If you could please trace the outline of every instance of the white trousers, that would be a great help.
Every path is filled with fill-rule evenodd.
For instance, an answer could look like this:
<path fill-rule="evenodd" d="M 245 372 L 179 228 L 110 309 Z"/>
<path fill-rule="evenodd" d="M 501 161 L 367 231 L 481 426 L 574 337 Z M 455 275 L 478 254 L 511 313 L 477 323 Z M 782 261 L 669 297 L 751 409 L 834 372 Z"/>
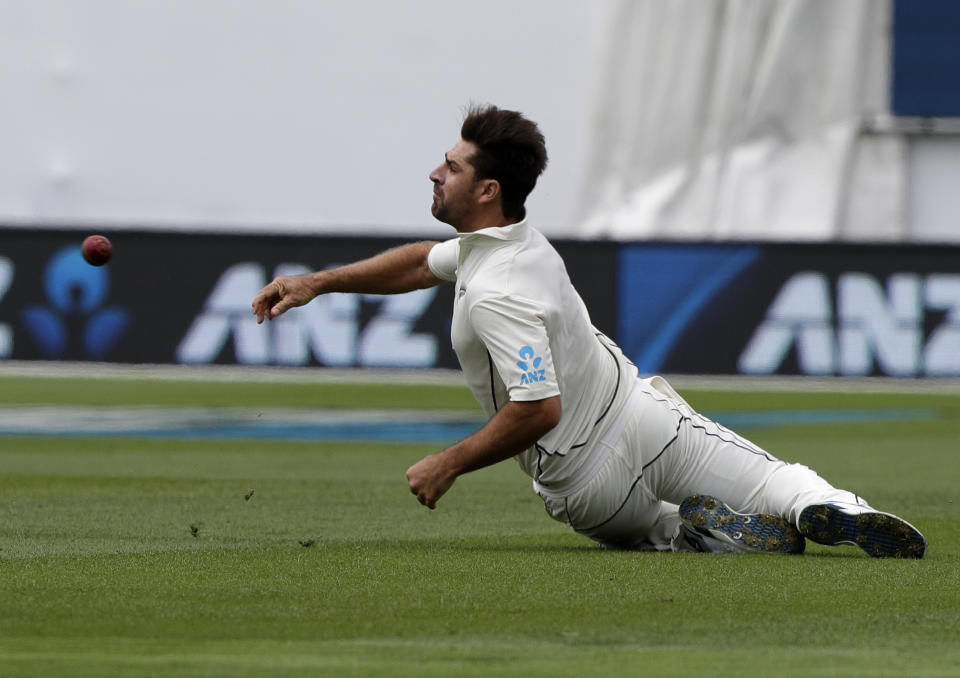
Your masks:
<path fill-rule="evenodd" d="M 808 467 L 778 460 L 760 447 L 693 410 L 662 377 L 638 380 L 633 393 L 602 438 L 592 447 L 579 471 L 559 484 L 547 486 L 534 482 L 534 489 L 544 501 L 548 514 L 607 547 L 664 550 L 687 550 L 686 540 L 678 539 L 680 528 L 678 504 L 693 493 L 715 496 L 738 512 L 779 515 L 796 525 L 801 511 L 807 506 L 832 501 L 866 504 L 856 495 L 833 487 Z"/>

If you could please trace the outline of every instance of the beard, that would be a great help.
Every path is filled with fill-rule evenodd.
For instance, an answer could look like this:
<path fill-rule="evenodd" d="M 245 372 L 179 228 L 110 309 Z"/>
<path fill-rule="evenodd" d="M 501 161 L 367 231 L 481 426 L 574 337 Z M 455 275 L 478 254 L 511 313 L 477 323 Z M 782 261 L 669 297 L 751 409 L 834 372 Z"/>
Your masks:
<path fill-rule="evenodd" d="M 431 207 L 431 212 L 435 219 L 443 223 L 454 226 L 454 218 L 448 206 L 443 201 L 441 197 L 435 195 Z"/>

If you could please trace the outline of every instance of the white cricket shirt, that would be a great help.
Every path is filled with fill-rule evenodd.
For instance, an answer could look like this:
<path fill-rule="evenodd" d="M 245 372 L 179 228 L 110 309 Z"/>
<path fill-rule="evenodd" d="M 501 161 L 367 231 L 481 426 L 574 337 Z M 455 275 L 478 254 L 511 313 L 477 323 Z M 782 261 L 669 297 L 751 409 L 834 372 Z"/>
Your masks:
<path fill-rule="evenodd" d="M 508 400 L 531 401 L 561 395 L 562 415 L 559 424 L 533 447 L 516 456 L 521 466 L 534 480 L 546 484 L 566 479 L 580 467 L 590 450 L 625 402 L 636 382 L 637 371 L 613 342 L 593 327 L 584 303 L 572 285 L 562 259 L 543 235 L 523 221 L 509 226 L 483 229 L 434 245 L 427 259 L 433 275 L 456 284 L 451 340 L 469 387 L 489 418 Z"/>

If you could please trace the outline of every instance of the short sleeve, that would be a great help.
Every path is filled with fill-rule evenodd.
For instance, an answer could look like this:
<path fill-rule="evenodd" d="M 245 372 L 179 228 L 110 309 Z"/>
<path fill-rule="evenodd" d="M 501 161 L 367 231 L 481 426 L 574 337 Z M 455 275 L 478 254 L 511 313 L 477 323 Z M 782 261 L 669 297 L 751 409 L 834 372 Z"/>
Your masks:
<path fill-rule="evenodd" d="M 502 298 L 482 299 L 472 307 L 470 313 L 470 323 L 485 346 L 507 390 L 510 400 L 517 401 L 540 400 L 561 394 L 559 387 L 543 312 L 532 301 L 516 297 Z"/>
<path fill-rule="evenodd" d="M 428 266 L 431 271 L 437 278 L 450 282 L 455 282 L 459 256 L 459 239 L 455 238 L 437 244 L 428 252 L 427 262 Z"/>

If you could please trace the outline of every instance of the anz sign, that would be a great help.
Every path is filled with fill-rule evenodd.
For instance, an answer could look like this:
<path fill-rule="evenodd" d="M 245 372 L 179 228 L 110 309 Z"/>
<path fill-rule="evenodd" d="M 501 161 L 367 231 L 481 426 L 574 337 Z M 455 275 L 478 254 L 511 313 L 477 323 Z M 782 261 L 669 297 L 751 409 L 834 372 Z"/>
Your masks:
<path fill-rule="evenodd" d="M 238 363 L 249 365 L 308 365 L 313 360 L 322 365 L 334 367 L 433 367 L 437 359 L 437 338 L 432 334 L 414 332 L 414 327 L 436 295 L 437 287 L 399 295 L 330 294 L 322 296 L 271 321 L 258 324 L 251 311 L 253 297 L 274 277 L 298 275 L 312 270 L 298 264 L 282 264 L 268 277 L 265 267 L 257 263 L 238 263 L 224 271 L 209 295 L 200 315 L 194 319 L 175 351 L 179 363 L 198 364 L 214 362 L 230 341 Z M 368 314 L 364 305 L 376 309 Z"/>
<path fill-rule="evenodd" d="M 520 360 L 516 364 L 521 370 L 521 379 L 520 384 L 524 385 L 532 383 L 546 381 L 545 369 L 540 367 L 543 358 L 535 356 L 535 351 L 529 346 L 524 345 L 519 351 Z"/>
<path fill-rule="evenodd" d="M 879 373 L 895 377 L 942 376 L 960 376 L 960 274 L 934 273 L 895 273 L 883 279 L 862 272 L 845 272 L 836 277 L 835 287 L 830 276 L 819 271 L 797 272 L 784 283 L 739 357 L 738 368 L 743 374 L 774 374 L 793 349 L 802 374 L 855 376 Z"/>

